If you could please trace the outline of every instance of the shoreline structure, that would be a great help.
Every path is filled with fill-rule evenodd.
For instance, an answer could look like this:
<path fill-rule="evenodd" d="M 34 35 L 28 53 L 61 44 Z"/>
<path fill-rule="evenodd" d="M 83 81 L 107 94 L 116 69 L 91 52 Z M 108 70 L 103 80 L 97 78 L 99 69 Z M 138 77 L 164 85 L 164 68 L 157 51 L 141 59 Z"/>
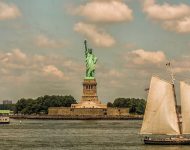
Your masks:
<path fill-rule="evenodd" d="M 88 115 L 82 116 L 60 116 L 62 115 L 58 116 L 44 115 L 10 115 L 12 116 L 8 116 L 12 119 L 29 119 L 46 120 L 141 120 L 143 119 L 143 115 L 132 115 L 116 116 L 106 116 L 108 115 L 102 116 L 86 116 Z"/>

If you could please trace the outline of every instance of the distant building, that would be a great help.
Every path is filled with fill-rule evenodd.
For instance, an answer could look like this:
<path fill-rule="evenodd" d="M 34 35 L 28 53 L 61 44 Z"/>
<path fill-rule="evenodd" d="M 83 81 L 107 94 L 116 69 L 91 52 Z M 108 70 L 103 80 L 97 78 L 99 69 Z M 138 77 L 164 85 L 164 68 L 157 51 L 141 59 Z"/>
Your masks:
<path fill-rule="evenodd" d="M 12 100 L 3 100 L 3 104 L 12 104 Z"/>
<path fill-rule="evenodd" d="M 10 112 L 12 111 L 8 110 L 0 110 L 0 116 L 5 115 L 10 115 Z"/>

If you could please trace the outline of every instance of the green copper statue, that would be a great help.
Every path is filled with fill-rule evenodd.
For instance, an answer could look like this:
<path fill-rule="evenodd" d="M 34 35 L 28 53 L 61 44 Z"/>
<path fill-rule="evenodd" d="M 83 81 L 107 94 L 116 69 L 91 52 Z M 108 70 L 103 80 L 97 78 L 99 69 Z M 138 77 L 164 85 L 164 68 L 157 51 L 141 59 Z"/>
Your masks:
<path fill-rule="evenodd" d="M 97 61 L 97 57 L 92 53 L 92 49 L 87 48 L 87 42 L 85 39 L 84 43 L 85 47 L 85 55 L 86 69 L 86 75 L 85 79 L 94 79 L 95 75 L 95 66 Z"/>

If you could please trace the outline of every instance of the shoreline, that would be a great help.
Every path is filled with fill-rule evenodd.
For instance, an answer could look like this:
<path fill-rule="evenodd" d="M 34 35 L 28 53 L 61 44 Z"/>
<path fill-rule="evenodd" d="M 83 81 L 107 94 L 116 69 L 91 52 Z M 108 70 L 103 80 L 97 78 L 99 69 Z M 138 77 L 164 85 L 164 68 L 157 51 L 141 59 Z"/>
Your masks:
<path fill-rule="evenodd" d="M 42 115 L 11 115 L 13 116 L 8 116 L 12 119 L 27 119 L 44 120 L 143 120 L 143 116 L 141 115 L 137 115 L 121 116 L 58 116 Z"/>

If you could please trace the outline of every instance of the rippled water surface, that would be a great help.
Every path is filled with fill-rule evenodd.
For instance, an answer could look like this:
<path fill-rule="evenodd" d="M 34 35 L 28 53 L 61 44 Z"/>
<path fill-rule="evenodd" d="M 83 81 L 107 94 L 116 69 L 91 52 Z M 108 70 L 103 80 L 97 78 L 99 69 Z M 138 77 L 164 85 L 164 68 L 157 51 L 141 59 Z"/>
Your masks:
<path fill-rule="evenodd" d="M 0 150 L 37 150 L 190 150 L 190 146 L 151 146 L 143 145 L 141 138 L 142 138 L 138 133 L 142 122 L 129 120 L 123 121 L 86 121 L 52 120 L 48 120 L 44 121 L 40 120 L 22 120 L 21 125 L 19 120 L 11 120 L 11 125 L 0 125 Z"/>

